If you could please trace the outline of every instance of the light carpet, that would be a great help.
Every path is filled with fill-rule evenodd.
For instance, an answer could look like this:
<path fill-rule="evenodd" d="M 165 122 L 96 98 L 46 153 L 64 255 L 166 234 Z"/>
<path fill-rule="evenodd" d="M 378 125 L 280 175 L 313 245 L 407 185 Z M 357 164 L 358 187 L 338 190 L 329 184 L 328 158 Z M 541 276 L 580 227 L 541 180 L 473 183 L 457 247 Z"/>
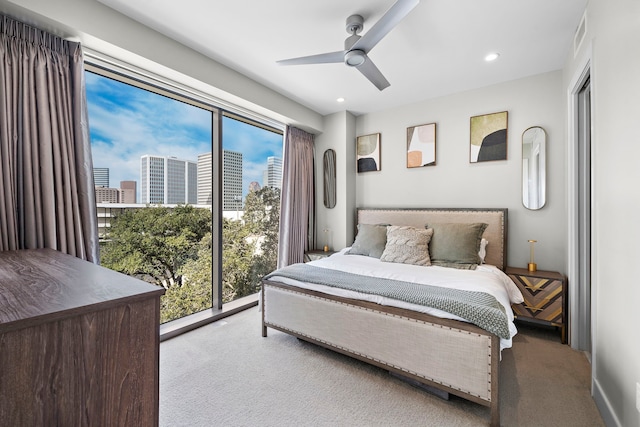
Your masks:
<path fill-rule="evenodd" d="M 261 314 L 255 306 L 248 310 L 161 343 L 160 350 L 160 425 L 169 427 L 190 426 L 480 426 L 489 424 L 489 408 L 452 396 L 446 401 L 391 376 L 384 370 L 300 340 L 269 328 L 267 338 L 261 337 Z M 605 426 L 590 395 L 590 366 L 584 354 L 560 343 L 558 331 L 518 324 L 520 332 L 514 339 L 513 348 L 502 352 L 500 390 L 502 426 L 544 427 L 549 426 Z"/>

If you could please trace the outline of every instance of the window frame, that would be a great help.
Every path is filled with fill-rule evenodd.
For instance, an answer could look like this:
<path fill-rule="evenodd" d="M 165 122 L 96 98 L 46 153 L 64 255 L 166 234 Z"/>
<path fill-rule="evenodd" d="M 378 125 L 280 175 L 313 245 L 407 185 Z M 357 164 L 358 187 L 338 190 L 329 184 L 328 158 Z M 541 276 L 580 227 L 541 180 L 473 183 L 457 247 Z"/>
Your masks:
<path fill-rule="evenodd" d="M 284 134 L 285 125 L 269 118 L 227 103 L 214 97 L 172 80 L 114 60 L 109 60 L 93 52 L 85 56 L 85 70 L 141 89 L 204 109 L 212 113 L 212 232 L 212 308 L 177 319 L 159 325 L 160 342 L 249 308 L 258 305 L 258 293 L 223 304 L 222 280 L 223 246 L 222 236 L 223 218 L 223 173 L 222 169 L 223 161 L 222 121 L 224 116 L 282 135 Z"/>

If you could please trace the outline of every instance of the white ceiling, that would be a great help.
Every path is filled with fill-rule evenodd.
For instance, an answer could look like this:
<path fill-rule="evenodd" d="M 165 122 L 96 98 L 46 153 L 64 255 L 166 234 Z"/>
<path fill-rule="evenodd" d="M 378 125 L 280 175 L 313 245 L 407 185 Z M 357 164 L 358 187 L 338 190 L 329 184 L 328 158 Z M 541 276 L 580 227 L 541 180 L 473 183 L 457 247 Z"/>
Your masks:
<path fill-rule="evenodd" d="M 365 18 L 363 34 L 394 4 L 395 0 L 163 0 L 98 0 L 103 3 L 322 114 L 346 110 L 358 115 L 550 71 L 561 69 L 573 48 L 573 37 L 588 0 L 424 0 L 368 54 L 392 85 L 381 92 L 356 70 L 340 63 L 292 66 L 276 65 L 277 60 L 341 50 L 348 34 L 345 29 L 345 19 L 356 12 Z M 487 64 L 483 59 L 486 53 L 500 52 L 499 60 Z M 335 101 L 339 96 L 346 99 L 342 105 Z"/>

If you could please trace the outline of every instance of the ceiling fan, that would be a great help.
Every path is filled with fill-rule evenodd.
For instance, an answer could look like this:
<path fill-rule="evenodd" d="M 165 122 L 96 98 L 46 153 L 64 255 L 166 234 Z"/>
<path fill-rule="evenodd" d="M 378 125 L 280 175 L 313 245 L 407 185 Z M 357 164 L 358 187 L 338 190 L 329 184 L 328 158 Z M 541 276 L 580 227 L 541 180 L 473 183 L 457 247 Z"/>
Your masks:
<path fill-rule="evenodd" d="M 348 66 L 356 68 L 381 91 L 391 85 L 368 56 L 369 52 L 418 4 L 420 0 L 397 0 L 395 4 L 379 19 L 367 33 L 362 36 L 357 35 L 362 31 L 364 20 L 360 15 L 352 15 L 346 19 L 346 31 L 352 35 L 345 39 L 345 50 L 277 61 L 280 65 L 295 65 L 344 62 Z"/>

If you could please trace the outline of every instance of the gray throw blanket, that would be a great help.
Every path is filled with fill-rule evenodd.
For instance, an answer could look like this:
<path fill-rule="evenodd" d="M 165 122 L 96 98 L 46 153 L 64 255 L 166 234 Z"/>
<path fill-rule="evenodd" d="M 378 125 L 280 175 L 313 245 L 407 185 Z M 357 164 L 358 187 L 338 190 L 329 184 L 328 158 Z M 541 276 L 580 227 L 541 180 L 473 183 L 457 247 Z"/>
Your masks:
<path fill-rule="evenodd" d="M 375 295 L 387 297 L 406 302 L 434 308 L 453 314 L 470 322 L 504 339 L 510 339 L 508 320 L 503 307 L 493 296 L 487 293 L 445 288 L 390 279 L 367 276 L 344 272 L 337 270 L 312 266 L 307 264 L 294 264 L 269 273 L 264 279 L 280 276 L 304 282 L 325 285 Z"/>

